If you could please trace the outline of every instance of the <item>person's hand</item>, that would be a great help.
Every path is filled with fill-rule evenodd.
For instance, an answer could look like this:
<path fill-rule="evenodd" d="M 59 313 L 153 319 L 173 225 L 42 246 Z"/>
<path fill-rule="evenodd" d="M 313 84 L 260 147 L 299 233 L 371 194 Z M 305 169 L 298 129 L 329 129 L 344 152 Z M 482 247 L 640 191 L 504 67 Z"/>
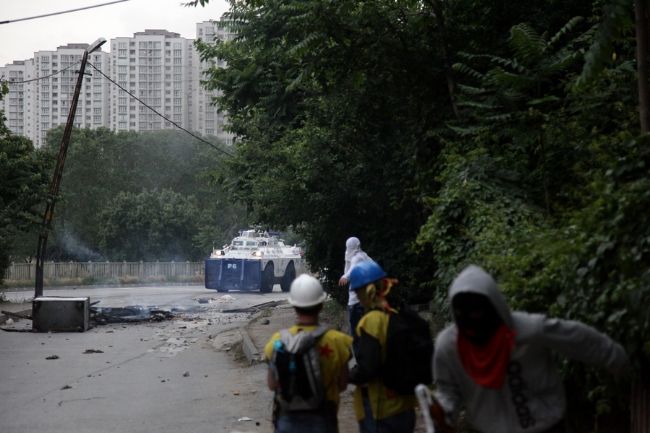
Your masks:
<path fill-rule="evenodd" d="M 342 276 L 339 280 L 339 286 L 344 286 L 348 283 L 348 279 L 344 276 Z"/>
<path fill-rule="evenodd" d="M 434 423 L 435 429 L 436 432 L 445 433 L 455 433 L 455 429 L 447 424 L 446 420 L 445 413 L 441 405 L 434 399 L 430 407 L 430 411 L 431 417 Z"/>

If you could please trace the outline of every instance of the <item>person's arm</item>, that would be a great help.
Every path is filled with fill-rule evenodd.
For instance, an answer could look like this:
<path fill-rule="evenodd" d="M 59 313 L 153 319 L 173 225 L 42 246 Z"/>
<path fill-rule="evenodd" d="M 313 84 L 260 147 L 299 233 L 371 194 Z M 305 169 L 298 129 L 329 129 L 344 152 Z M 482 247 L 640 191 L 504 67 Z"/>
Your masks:
<path fill-rule="evenodd" d="M 370 260 L 370 257 L 366 254 L 362 252 L 358 252 L 350 258 L 350 262 L 349 269 L 348 267 L 341 278 L 346 278 L 344 279 L 349 280 L 350 275 L 351 271 L 355 266 L 361 262 L 365 261 Z"/>
<path fill-rule="evenodd" d="M 440 337 L 436 341 L 433 358 L 433 376 L 436 389 L 434 394 L 437 404 L 436 408 L 437 416 L 435 417 L 440 424 L 440 417 L 445 419 L 445 425 L 454 425 L 461 405 L 461 394 L 459 386 L 455 380 L 449 365 L 449 357 L 452 356 L 448 351 L 448 346 Z M 444 417 L 440 413 L 444 411 Z"/>
<path fill-rule="evenodd" d="M 268 388 L 272 391 L 276 391 L 278 383 L 277 382 L 275 378 L 275 375 L 272 369 L 273 368 L 269 366 L 268 370 L 267 371 L 267 382 Z"/>
<path fill-rule="evenodd" d="M 594 328 L 578 321 L 543 317 L 541 324 L 541 332 L 539 337 L 542 343 L 548 347 L 571 359 L 577 360 L 585 363 L 605 368 L 614 374 L 623 374 L 629 365 L 629 360 L 622 346 Z"/>
<path fill-rule="evenodd" d="M 368 334 L 362 328 L 359 340 L 358 351 L 355 353 L 357 364 L 350 373 L 349 382 L 357 385 L 366 383 L 380 375 L 381 359 L 381 344 L 378 339 Z"/>
<path fill-rule="evenodd" d="M 275 342 L 279 337 L 279 333 L 275 332 L 264 348 L 264 358 L 268 364 L 267 377 L 267 385 L 271 391 L 275 391 L 278 385 L 273 368 L 271 361 L 273 357 L 273 350 Z"/>
<path fill-rule="evenodd" d="M 344 264 L 344 272 L 342 276 L 340 277 L 339 282 L 339 286 L 346 286 L 349 280 L 349 275 L 351 267 L 351 262 L 347 260 L 346 260 Z"/>

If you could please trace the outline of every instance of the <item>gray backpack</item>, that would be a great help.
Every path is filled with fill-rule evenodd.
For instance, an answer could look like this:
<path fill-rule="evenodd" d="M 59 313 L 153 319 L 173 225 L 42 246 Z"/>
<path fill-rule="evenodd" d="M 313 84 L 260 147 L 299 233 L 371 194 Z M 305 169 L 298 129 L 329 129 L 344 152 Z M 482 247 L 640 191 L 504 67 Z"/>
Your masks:
<path fill-rule="evenodd" d="M 312 331 L 301 331 L 293 335 L 286 329 L 280 330 L 280 339 L 274 343 L 274 348 L 270 366 L 275 376 L 278 387 L 276 391 L 276 400 L 283 411 L 315 410 L 321 408 L 325 400 L 325 392 L 322 380 L 320 365 L 320 354 L 316 343 L 329 329 L 324 326 L 320 326 Z"/>

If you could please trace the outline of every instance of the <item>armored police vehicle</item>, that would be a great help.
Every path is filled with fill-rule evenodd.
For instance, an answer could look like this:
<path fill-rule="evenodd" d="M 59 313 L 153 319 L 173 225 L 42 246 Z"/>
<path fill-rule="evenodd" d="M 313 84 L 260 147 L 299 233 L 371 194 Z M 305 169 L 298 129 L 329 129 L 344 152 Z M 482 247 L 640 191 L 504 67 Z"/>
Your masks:
<path fill-rule="evenodd" d="M 300 248 L 293 246 L 286 246 L 282 240 L 267 231 L 251 230 L 240 231 L 238 236 L 234 238 L 230 244 L 221 249 L 214 249 L 210 257 L 205 262 L 205 287 L 222 292 L 227 292 L 231 290 L 259 291 L 264 293 L 271 292 L 275 284 L 280 284 L 282 291 L 288 292 L 292 281 L 300 274 L 305 272 L 305 265 Z"/>

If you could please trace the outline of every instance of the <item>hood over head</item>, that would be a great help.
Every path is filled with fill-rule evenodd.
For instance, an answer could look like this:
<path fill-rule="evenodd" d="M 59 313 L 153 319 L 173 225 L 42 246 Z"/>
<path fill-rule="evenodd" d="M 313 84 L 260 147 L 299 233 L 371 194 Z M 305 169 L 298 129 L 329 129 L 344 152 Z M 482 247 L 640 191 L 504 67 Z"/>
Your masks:
<path fill-rule="evenodd" d="M 360 242 L 360 240 L 356 237 L 351 237 L 346 240 L 346 243 L 345 260 L 349 261 L 350 259 L 356 252 L 361 251 Z"/>
<path fill-rule="evenodd" d="M 450 287 L 448 297 L 450 304 L 455 295 L 462 293 L 473 293 L 486 296 L 508 329 L 513 327 L 513 322 L 509 306 L 507 304 L 505 298 L 498 288 L 498 287 L 493 277 L 480 267 L 475 265 L 469 265 L 455 278 Z"/>

